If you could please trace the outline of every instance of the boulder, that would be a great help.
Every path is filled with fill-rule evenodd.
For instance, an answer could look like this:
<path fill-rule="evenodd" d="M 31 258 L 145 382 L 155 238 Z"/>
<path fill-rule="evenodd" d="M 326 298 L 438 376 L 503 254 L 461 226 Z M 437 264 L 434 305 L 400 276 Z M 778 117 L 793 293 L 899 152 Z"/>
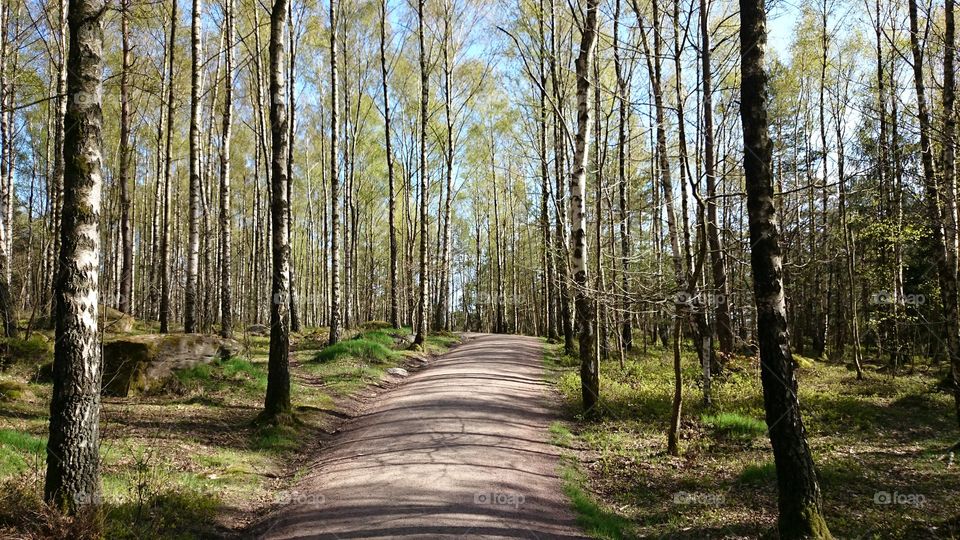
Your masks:
<path fill-rule="evenodd" d="M 249 335 L 260 336 L 269 336 L 270 330 L 268 326 L 260 324 L 255 324 L 247 327 L 245 333 Z"/>
<path fill-rule="evenodd" d="M 395 367 L 387 369 L 387 373 L 394 376 L 401 377 L 407 377 L 409 374 L 406 369 Z"/>
<path fill-rule="evenodd" d="M 119 334 L 133 332 L 135 320 L 131 315 L 122 312 L 114 308 L 101 304 L 99 307 L 99 324 L 101 332 Z M 37 320 L 36 327 L 43 329 L 55 329 L 54 319 L 49 317 L 42 317 Z"/>
<path fill-rule="evenodd" d="M 138 394 L 162 387 L 175 372 L 236 354 L 241 348 L 235 340 L 226 340 L 217 336 L 198 334 L 147 334 L 114 339 L 103 344 L 103 371 L 102 392 L 106 395 L 125 397 Z"/>
<path fill-rule="evenodd" d="M 133 331 L 135 320 L 131 315 L 124 313 L 118 310 L 101 304 L 100 309 L 100 320 L 101 330 L 106 333 L 129 333 Z"/>

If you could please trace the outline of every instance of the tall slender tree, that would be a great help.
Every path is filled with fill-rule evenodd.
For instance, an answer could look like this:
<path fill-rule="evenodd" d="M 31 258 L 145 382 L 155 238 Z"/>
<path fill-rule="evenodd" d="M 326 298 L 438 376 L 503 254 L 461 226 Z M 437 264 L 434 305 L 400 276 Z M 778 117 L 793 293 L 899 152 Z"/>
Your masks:
<path fill-rule="evenodd" d="M 184 293 L 184 332 L 189 333 L 197 332 L 197 296 L 200 241 L 199 235 L 201 154 L 200 116 L 202 84 L 201 73 L 201 20 L 202 0 L 193 0 L 191 23 L 191 99 L 190 132 L 190 167 L 188 218 L 188 239 L 186 259 L 186 283 Z"/>
<path fill-rule="evenodd" d="M 744 169 L 746 185 L 754 292 L 757 312 L 757 335 L 760 352 L 761 381 L 769 436 L 772 444 L 777 476 L 779 508 L 778 528 L 781 539 L 831 538 L 823 513 L 820 489 L 802 421 L 797 394 L 797 384 L 789 339 L 785 298 L 783 287 L 780 236 L 774 203 L 772 155 L 772 144 L 768 132 L 768 76 L 765 70 L 764 55 L 766 44 L 766 16 L 764 0 L 740 0 L 741 90 L 741 115 L 744 149 Z"/>
<path fill-rule="evenodd" d="M 225 31 L 225 64 L 224 97 L 220 153 L 220 256 L 220 289 L 221 335 L 225 338 L 232 337 L 233 316 L 231 276 L 232 266 L 231 225 L 232 226 L 230 153 L 232 137 L 233 89 L 233 67 L 234 55 L 233 48 L 235 36 L 234 19 L 234 0 L 226 0 L 224 17 Z"/>
<path fill-rule="evenodd" d="M 419 181 L 420 199 L 419 210 L 420 214 L 419 251 L 419 286 L 417 312 L 415 319 L 416 331 L 414 346 L 422 346 L 425 340 L 427 328 L 426 318 L 427 312 L 428 267 L 427 263 L 428 201 L 429 179 L 426 146 L 428 124 L 429 74 L 427 67 L 424 32 L 424 8 L 425 0 L 419 0 L 417 9 L 420 77 L 420 87 L 419 162 Z"/>
<path fill-rule="evenodd" d="M 394 167 L 394 158 L 392 145 L 390 104 L 386 55 L 387 39 L 386 33 L 387 15 L 387 0 L 380 0 L 380 64 L 384 106 L 383 112 L 384 118 L 385 148 L 388 178 L 388 222 L 390 249 L 389 275 L 390 283 L 390 323 L 395 328 L 400 328 L 398 282 L 398 250 L 396 224 L 396 193 Z"/>
<path fill-rule="evenodd" d="M 133 229 L 131 221 L 130 171 L 132 150 L 130 143 L 130 112 L 129 77 L 131 66 L 131 51 L 129 30 L 130 0 L 120 0 L 122 45 L 120 83 L 121 99 L 119 164 L 118 179 L 120 193 L 121 219 L 120 227 L 121 231 L 122 259 L 118 309 L 125 313 L 131 313 L 133 289 Z"/>
<path fill-rule="evenodd" d="M 597 18 L 598 0 L 586 0 L 586 12 L 581 33 L 579 53 L 575 63 L 577 84 L 577 127 L 574 154 L 569 180 L 570 184 L 569 208 L 572 230 L 570 238 L 571 268 L 575 290 L 577 329 L 579 337 L 580 371 L 583 406 L 585 411 L 590 414 L 594 413 L 599 399 L 599 364 L 595 349 L 596 331 L 594 324 L 594 306 L 588 292 L 588 261 L 585 200 L 586 196 L 586 169 L 589 162 L 588 155 L 593 113 L 590 97 L 591 81 L 598 24 Z"/>
<path fill-rule="evenodd" d="M 104 0 L 69 0 L 69 50 L 67 64 L 67 111 L 64 120 L 64 191 L 61 242 L 56 283 L 56 332 L 46 474 L 44 497 L 50 503 L 73 514 L 86 506 L 99 504 L 100 495 L 99 416 L 100 412 L 101 350 L 98 335 L 101 195 L 102 183 L 102 116 L 103 28 Z"/>
<path fill-rule="evenodd" d="M 331 117 L 330 182 L 331 198 L 330 209 L 330 289 L 331 301 L 330 305 L 329 340 L 330 345 L 336 344 L 340 339 L 341 307 L 340 275 L 339 271 L 340 259 L 340 247 L 339 229 L 340 215 L 339 198 L 340 180 L 339 173 L 338 118 L 339 99 L 337 53 L 337 24 L 339 3 L 335 5 L 335 0 L 330 0 L 329 8 L 330 26 L 330 69 L 331 105 L 330 112 Z"/>
<path fill-rule="evenodd" d="M 170 291 L 171 272 L 170 265 L 170 214 L 171 208 L 170 187 L 172 180 L 172 138 L 174 121 L 175 101 L 175 83 L 174 78 L 176 54 L 176 32 L 178 21 L 178 0 L 171 0 L 170 35 L 168 48 L 167 85 L 166 103 L 167 111 L 166 117 L 167 125 L 164 155 L 164 171 L 162 195 L 163 200 L 160 239 L 160 301 L 159 312 L 160 332 L 165 333 L 169 332 L 171 304 Z"/>
<path fill-rule="evenodd" d="M 270 312 L 270 342 L 268 368 L 268 378 L 264 411 L 265 417 L 274 418 L 290 412 L 289 340 L 290 310 L 289 290 L 290 274 L 290 250 L 289 237 L 287 169 L 289 134 L 285 87 L 286 83 L 285 37 L 286 33 L 287 0 L 274 0 L 271 13 L 270 24 L 271 31 L 269 49 L 270 75 L 270 122 L 272 139 L 271 182 L 272 296 Z"/>

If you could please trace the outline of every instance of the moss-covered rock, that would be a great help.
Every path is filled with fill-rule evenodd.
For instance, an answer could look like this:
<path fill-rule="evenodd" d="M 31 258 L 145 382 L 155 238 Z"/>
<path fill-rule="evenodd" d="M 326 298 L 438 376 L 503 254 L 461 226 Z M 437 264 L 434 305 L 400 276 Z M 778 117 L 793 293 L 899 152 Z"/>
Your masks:
<path fill-rule="evenodd" d="M 102 389 L 104 394 L 116 396 L 130 396 L 161 388 L 173 375 L 175 371 L 210 363 L 219 358 L 226 358 L 239 352 L 240 346 L 236 341 L 223 339 L 217 336 L 197 334 L 149 334 L 121 338 L 106 342 L 103 351 L 103 376 Z"/>
<path fill-rule="evenodd" d="M 6 365 L 15 363 L 36 364 L 52 359 L 53 347 L 51 340 L 43 334 L 36 333 L 27 338 L 0 338 L 0 364 Z"/>
<path fill-rule="evenodd" d="M 100 330 L 106 333 L 121 334 L 133 332 L 136 321 L 133 316 L 122 312 L 114 308 L 101 304 L 98 309 L 99 313 L 99 322 Z M 55 328 L 54 319 L 47 317 L 42 317 L 37 320 L 36 327 L 51 330 Z"/>

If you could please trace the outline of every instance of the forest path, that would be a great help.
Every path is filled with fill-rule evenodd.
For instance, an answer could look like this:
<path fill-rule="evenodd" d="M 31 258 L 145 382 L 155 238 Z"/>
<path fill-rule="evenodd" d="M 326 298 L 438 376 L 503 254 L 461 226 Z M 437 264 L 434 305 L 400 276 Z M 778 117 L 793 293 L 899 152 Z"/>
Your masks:
<path fill-rule="evenodd" d="M 288 498 L 290 502 L 251 531 L 261 538 L 583 538 L 557 475 L 559 452 L 549 441 L 549 426 L 558 416 L 556 402 L 543 378 L 542 345 L 536 338 L 468 333 L 464 343 L 383 395 L 347 424 L 323 451 L 309 473 Z"/>

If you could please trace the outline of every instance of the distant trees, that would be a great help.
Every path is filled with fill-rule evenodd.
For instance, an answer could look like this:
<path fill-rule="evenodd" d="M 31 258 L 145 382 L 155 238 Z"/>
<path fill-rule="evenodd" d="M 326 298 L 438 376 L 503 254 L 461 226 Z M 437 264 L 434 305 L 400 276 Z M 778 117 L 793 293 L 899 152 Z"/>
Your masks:
<path fill-rule="evenodd" d="M 73 513 L 86 506 L 99 504 L 100 491 L 99 418 L 100 411 L 101 351 L 98 333 L 101 199 L 103 180 L 102 154 L 103 22 L 105 4 L 104 0 L 69 0 L 69 52 L 67 58 L 67 107 L 64 123 L 64 172 L 61 241 L 55 286 L 56 306 L 56 338 L 44 498 L 53 505 Z"/>

